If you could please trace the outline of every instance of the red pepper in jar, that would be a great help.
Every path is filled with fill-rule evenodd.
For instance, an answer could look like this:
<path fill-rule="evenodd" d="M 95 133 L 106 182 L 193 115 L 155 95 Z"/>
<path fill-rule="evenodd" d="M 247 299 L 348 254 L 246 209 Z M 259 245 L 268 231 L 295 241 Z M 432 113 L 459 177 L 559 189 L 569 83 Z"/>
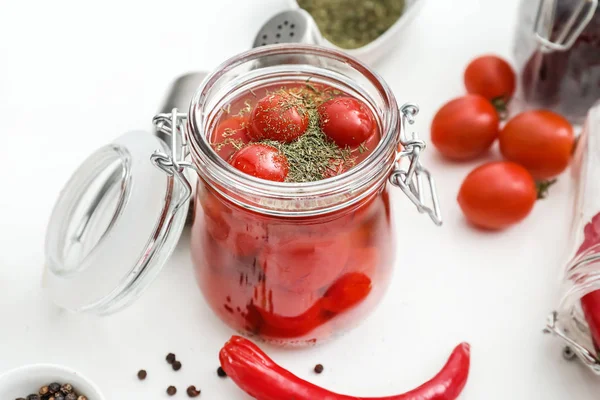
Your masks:
<path fill-rule="evenodd" d="M 268 337 L 287 338 L 301 337 L 311 332 L 333 318 L 362 302 L 370 294 L 372 287 L 370 278 L 363 274 L 354 272 L 342 275 L 327 289 L 325 293 L 303 312 L 296 315 L 288 315 L 282 314 L 283 311 L 275 311 L 278 301 L 271 290 L 268 297 L 271 301 L 262 306 L 252 303 L 247 306 L 246 317 L 247 324 L 252 327 L 252 331 Z M 294 299 L 299 302 L 305 299 L 311 299 L 314 295 L 310 293 L 298 293 L 290 292 L 280 296 L 283 298 Z"/>
<path fill-rule="evenodd" d="M 600 290 L 591 292 L 582 297 L 581 302 L 582 310 L 589 327 L 592 339 L 597 352 L 597 354 L 600 350 Z M 577 252 L 578 255 L 592 248 L 600 243 L 600 212 L 593 217 L 591 221 L 586 224 L 584 228 L 584 240 Z"/>
<path fill-rule="evenodd" d="M 446 364 L 434 378 L 413 390 L 403 394 L 378 398 L 364 398 L 338 394 L 312 384 L 297 377 L 277 364 L 254 344 L 248 340 L 238 336 L 233 336 L 222 348 L 219 355 L 221 366 L 230 378 L 243 390 L 251 396 L 258 400 L 283 400 L 287 399 L 304 400 L 455 400 L 462 391 L 468 378 L 470 363 L 470 346 L 466 343 L 462 343 L 455 348 Z"/>

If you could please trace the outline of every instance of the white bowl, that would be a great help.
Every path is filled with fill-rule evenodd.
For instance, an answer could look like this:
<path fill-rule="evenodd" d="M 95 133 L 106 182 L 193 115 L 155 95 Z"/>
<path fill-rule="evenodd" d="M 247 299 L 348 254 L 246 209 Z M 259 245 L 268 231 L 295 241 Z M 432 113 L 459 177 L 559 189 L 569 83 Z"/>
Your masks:
<path fill-rule="evenodd" d="M 22 367 L 12 370 L 0 375 L 0 399 L 5 400 L 14 400 L 21 397 L 25 398 L 30 394 L 37 393 L 39 388 L 53 382 L 72 384 L 77 393 L 84 395 L 90 400 L 106 400 L 95 384 L 79 373 L 70 369 L 61 366 L 46 364 L 35 364 Z"/>
<path fill-rule="evenodd" d="M 374 63 L 384 56 L 401 41 L 397 38 L 402 31 L 416 15 L 420 10 L 426 0 L 405 0 L 405 11 L 397 21 L 385 32 L 374 41 L 362 47 L 354 49 L 343 49 L 333 44 L 323 37 L 321 45 L 342 51 L 366 63 Z M 291 8 L 300 8 L 296 0 L 287 0 Z"/>

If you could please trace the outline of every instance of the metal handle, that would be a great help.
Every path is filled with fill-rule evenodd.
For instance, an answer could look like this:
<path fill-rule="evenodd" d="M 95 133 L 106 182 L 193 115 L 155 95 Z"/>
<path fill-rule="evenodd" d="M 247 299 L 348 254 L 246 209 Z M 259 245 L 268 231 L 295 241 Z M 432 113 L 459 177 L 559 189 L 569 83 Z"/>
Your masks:
<path fill-rule="evenodd" d="M 188 180 L 183 173 L 186 167 L 198 172 L 195 166 L 191 163 L 184 161 L 188 154 L 188 147 L 185 138 L 185 127 L 184 123 L 187 118 L 187 114 L 183 113 L 179 113 L 177 108 L 173 108 L 171 114 L 165 113 L 158 114 L 153 118 L 153 122 L 157 130 L 171 137 L 170 154 L 163 151 L 158 150 L 153 153 L 150 158 L 152 163 L 168 175 L 176 178 L 184 188 L 184 192 L 173 209 L 174 214 L 186 203 L 190 200 L 192 193 L 192 188 Z"/>
<path fill-rule="evenodd" d="M 425 148 L 425 143 L 419 139 L 417 134 L 413 130 L 408 136 L 408 125 L 414 124 L 414 117 L 418 114 L 419 110 L 418 106 L 408 103 L 400 107 L 401 115 L 401 134 L 400 141 L 402 146 L 402 150 L 398 152 L 395 163 L 395 167 L 390 175 L 389 180 L 392 185 L 399 187 L 417 208 L 420 213 L 427 213 L 435 224 L 439 226 L 442 225 L 442 221 L 440 207 L 433 176 L 420 163 L 419 158 L 421 153 Z M 404 158 L 409 161 L 408 168 L 404 169 L 401 164 Z M 432 206 L 427 206 L 428 201 L 425 194 L 428 193 L 429 200 Z"/>
<path fill-rule="evenodd" d="M 542 30 L 542 16 L 550 12 L 554 13 L 554 10 L 550 10 L 546 5 L 554 3 L 546 0 L 540 0 L 540 4 L 538 8 L 534 26 L 534 34 L 537 41 L 542 45 L 542 49 L 547 52 L 554 51 L 565 51 L 571 48 L 577 39 L 592 19 L 598 7 L 599 0 L 581 0 L 562 30 L 557 36 L 556 41 L 552 41 L 549 34 L 546 36 Z M 586 7 L 588 7 L 587 14 L 584 15 Z M 582 14 L 585 17 L 581 18 Z"/>

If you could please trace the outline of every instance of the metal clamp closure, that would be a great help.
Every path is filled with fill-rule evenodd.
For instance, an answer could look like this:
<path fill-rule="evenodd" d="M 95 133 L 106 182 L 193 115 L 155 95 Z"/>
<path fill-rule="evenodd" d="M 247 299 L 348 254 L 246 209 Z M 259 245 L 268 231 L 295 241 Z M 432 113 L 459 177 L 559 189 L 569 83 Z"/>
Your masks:
<path fill-rule="evenodd" d="M 414 117 L 418 114 L 419 110 L 418 106 L 408 103 L 400 107 L 401 115 L 401 134 L 400 141 L 402 148 L 397 154 L 395 162 L 395 167 L 390 175 L 389 180 L 392 185 L 399 187 L 417 208 L 420 213 L 427 213 L 435 224 L 439 226 L 442 225 L 442 221 L 440 208 L 434 180 L 429 171 L 422 166 L 419 160 L 420 154 L 425 148 L 425 144 L 414 131 L 408 132 L 408 126 L 414 123 Z M 408 160 L 408 168 L 403 168 L 402 163 L 403 159 Z M 428 203 L 432 204 L 430 206 L 426 205 Z"/>
<path fill-rule="evenodd" d="M 536 40 L 542 45 L 542 51 L 548 52 L 555 51 L 566 51 L 572 47 L 577 39 L 593 18 L 598 6 L 599 0 L 580 0 L 578 5 L 574 9 L 572 14 L 565 23 L 563 28 L 556 36 L 554 41 L 550 39 L 555 21 L 555 7 L 557 6 L 555 1 L 540 0 L 533 28 Z M 550 21 L 550 24 L 543 24 L 542 21 Z"/>
<path fill-rule="evenodd" d="M 544 330 L 545 333 L 550 333 L 558 337 L 565 342 L 566 346 L 567 346 L 563 352 L 563 356 L 568 359 L 572 358 L 573 353 L 588 367 L 595 373 L 600 375 L 600 361 L 593 353 L 583 346 L 579 344 L 568 336 L 566 331 L 565 331 L 558 326 L 558 313 L 555 311 L 548 316 L 546 327 Z"/>
<path fill-rule="evenodd" d="M 150 157 L 152 163 L 168 175 L 177 179 L 183 188 L 183 193 L 172 210 L 175 214 L 184 204 L 188 202 L 192 194 L 192 188 L 188 180 L 184 174 L 184 168 L 190 168 L 197 172 L 196 166 L 184 160 L 189 153 L 185 136 L 185 122 L 187 118 L 187 114 L 179 113 L 175 107 L 170 114 L 166 113 L 156 115 L 153 119 L 153 123 L 159 131 L 171 137 L 170 154 L 164 151 L 156 150 Z"/>

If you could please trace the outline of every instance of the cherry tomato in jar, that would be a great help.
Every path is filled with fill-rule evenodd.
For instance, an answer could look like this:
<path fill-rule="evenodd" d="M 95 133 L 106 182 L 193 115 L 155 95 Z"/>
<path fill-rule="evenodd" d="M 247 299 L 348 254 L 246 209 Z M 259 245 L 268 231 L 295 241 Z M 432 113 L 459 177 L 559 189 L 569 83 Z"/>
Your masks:
<path fill-rule="evenodd" d="M 534 110 L 524 112 L 516 116 L 507 123 L 500 133 L 499 139 L 501 152 L 506 159 L 520 164 L 530 171 L 535 179 L 546 179 L 554 177 L 564 171 L 569 164 L 575 141 L 572 125 L 562 116 L 553 112 L 545 110 Z"/>
<path fill-rule="evenodd" d="M 248 143 L 249 139 L 247 135 L 248 121 L 248 117 L 236 115 L 228 118 L 218 124 L 212 137 L 213 139 L 213 146 L 218 154 L 225 160 L 228 160 L 236 151 L 236 146 L 233 144 L 240 145 Z"/>
<path fill-rule="evenodd" d="M 217 241 L 224 241 L 228 238 L 231 229 L 228 222 L 232 210 L 225 206 L 220 197 L 218 197 L 215 193 L 205 190 L 199 198 L 200 208 L 198 208 L 197 213 L 202 209 L 202 216 L 196 216 L 200 218 L 203 216 L 206 229 L 209 234 Z"/>
<path fill-rule="evenodd" d="M 500 122 L 498 114 L 492 104 L 483 97 L 478 95 L 468 95 L 450 101 L 441 108 L 434 117 L 431 126 L 431 140 L 434 146 L 446 157 L 453 160 L 469 160 L 478 157 L 489 149 L 499 134 Z"/>
<path fill-rule="evenodd" d="M 345 97 L 337 97 L 327 101 L 318 108 L 320 119 L 320 125 L 324 133 L 336 143 L 340 148 L 357 146 L 366 141 L 377 131 L 377 125 L 374 116 L 367 106 L 356 98 L 344 96 Z"/>
<path fill-rule="evenodd" d="M 268 139 L 277 141 L 283 143 L 290 143 L 306 132 L 309 122 L 309 118 L 307 109 L 300 99 L 285 92 L 278 92 L 267 96 L 258 101 L 251 114 L 250 118 L 248 134 L 253 141 L 258 141 Z"/>
<path fill-rule="evenodd" d="M 470 62 L 465 71 L 464 76 L 464 82 L 468 93 L 481 95 L 491 102 L 500 110 L 504 111 L 508 103 L 511 99 L 515 91 L 516 85 L 516 75 L 513 69 L 508 62 L 501 58 L 493 55 L 486 55 L 477 58 Z"/>
<path fill-rule="evenodd" d="M 354 273 L 358 272 L 364 274 L 369 277 L 373 277 L 378 265 L 380 262 L 379 250 L 375 247 L 371 246 L 372 247 L 360 247 L 351 249 L 349 258 L 344 271 L 347 273 Z"/>
<path fill-rule="evenodd" d="M 472 171 L 465 179 L 460 188 L 458 196 L 458 202 L 466 218 L 473 224 L 479 227 L 492 230 L 502 229 L 521 221 L 531 212 L 537 198 L 537 191 L 535 182 L 529 172 L 520 165 L 510 162 L 492 162 L 483 165 Z"/>
<path fill-rule="evenodd" d="M 307 238 L 297 239 L 264 249 L 260 257 L 260 264 L 268 282 L 279 285 L 291 291 L 300 292 L 315 291 L 332 283 L 342 272 L 348 259 L 350 246 L 344 235 L 332 238 Z"/>
<path fill-rule="evenodd" d="M 235 168 L 245 173 L 262 179 L 280 182 L 284 182 L 289 172 L 289 165 L 286 157 L 275 148 L 264 144 L 251 144 L 244 147 L 238 151 L 231 157 L 230 162 Z"/>

